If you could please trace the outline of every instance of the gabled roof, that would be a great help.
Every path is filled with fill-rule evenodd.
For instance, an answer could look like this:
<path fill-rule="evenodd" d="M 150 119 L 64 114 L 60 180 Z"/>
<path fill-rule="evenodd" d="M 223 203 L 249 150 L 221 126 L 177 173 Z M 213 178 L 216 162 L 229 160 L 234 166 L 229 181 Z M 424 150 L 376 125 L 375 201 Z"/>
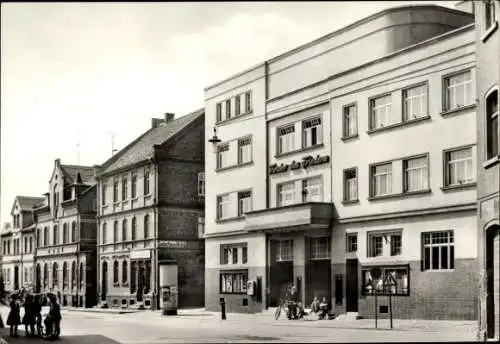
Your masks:
<path fill-rule="evenodd" d="M 34 208 L 33 207 L 44 201 L 43 197 L 22 196 L 16 196 L 11 212 L 12 213 L 17 200 L 21 211 L 30 211 Z"/>
<path fill-rule="evenodd" d="M 94 168 L 89 166 L 65 165 L 60 164 L 60 166 L 65 178 L 65 182 L 69 184 L 77 183 L 82 184 L 88 185 L 92 185 L 96 183 L 94 176 Z"/>
<path fill-rule="evenodd" d="M 204 109 L 201 109 L 194 112 L 167 123 L 151 129 L 147 131 L 116 154 L 102 165 L 103 169 L 100 173 L 108 173 L 148 159 L 153 158 L 154 152 L 153 146 L 160 145 L 165 143 L 183 130 L 187 126 L 195 120 L 204 115 Z"/>

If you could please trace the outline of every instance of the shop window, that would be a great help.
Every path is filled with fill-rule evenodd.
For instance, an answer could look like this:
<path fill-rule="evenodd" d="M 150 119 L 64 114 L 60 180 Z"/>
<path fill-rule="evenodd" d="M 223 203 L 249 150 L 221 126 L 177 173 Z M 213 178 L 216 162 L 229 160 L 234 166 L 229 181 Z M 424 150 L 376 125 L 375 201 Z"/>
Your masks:
<path fill-rule="evenodd" d="M 447 270 L 454 269 L 454 231 L 440 231 L 438 232 L 428 232 L 422 233 L 422 270 Z"/>
<path fill-rule="evenodd" d="M 247 270 L 240 270 L 242 271 L 226 272 L 220 272 L 220 293 L 225 294 L 244 294 L 247 292 L 248 272 Z"/>
<path fill-rule="evenodd" d="M 376 293 L 378 295 L 388 295 L 409 296 L 409 268 L 406 264 L 405 266 L 390 266 L 368 267 L 361 268 L 362 276 L 362 295 L 371 295 Z M 379 268 L 381 271 L 381 275 L 379 279 L 374 279 L 371 273 L 373 268 Z"/>
<path fill-rule="evenodd" d="M 329 259 L 330 257 L 330 237 L 318 237 L 316 238 L 310 238 L 310 249 L 311 259 L 314 260 L 325 259 Z"/>

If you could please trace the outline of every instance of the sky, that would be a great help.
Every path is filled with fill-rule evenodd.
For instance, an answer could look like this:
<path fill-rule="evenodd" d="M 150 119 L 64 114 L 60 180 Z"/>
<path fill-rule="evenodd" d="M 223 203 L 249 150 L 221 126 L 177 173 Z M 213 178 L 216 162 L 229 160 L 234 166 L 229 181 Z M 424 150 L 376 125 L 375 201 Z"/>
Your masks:
<path fill-rule="evenodd" d="M 0 163 L 1 173 L 0 224 L 12 221 L 10 213 L 16 195 L 39 196 L 48 191 L 48 182 L 54 167 L 54 160 L 60 158 L 63 164 L 79 164 L 89 166 L 101 164 L 111 157 L 113 136 L 115 148 L 120 149 L 150 128 L 152 117 L 163 117 L 164 112 L 173 112 L 178 117 L 204 107 L 204 88 L 236 73 L 384 9 L 405 4 L 434 4 L 453 8 L 457 1 L 379 1 L 305 2 L 245 2 L 81 3 L 1 3 L 1 130 Z"/>

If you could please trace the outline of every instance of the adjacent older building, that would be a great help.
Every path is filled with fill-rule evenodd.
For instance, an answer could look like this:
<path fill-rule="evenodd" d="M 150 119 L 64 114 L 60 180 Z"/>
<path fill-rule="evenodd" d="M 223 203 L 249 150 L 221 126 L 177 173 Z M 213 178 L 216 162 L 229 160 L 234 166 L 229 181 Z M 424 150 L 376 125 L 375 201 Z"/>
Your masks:
<path fill-rule="evenodd" d="M 478 236 L 480 283 L 480 339 L 500 340 L 500 232 L 499 211 L 500 169 L 499 112 L 498 108 L 500 80 L 500 1 L 474 1 L 475 22 L 476 28 L 477 97 L 478 101 L 476 131 L 477 129 L 477 173 L 478 177 L 477 196 Z"/>
<path fill-rule="evenodd" d="M 33 266 L 35 247 L 35 228 L 32 211 L 33 207 L 41 203 L 44 199 L 39 197 L 20 196 L 16 196 L 11 212 L 12 220 L 12 227 L 6 230 L 4 229 L 1 234 L 2 244 L 2 273 L 6 292 L 32 287 L 34 283 L 34 270 Z"/>
<path fill-rule="evenodd" d="M 112 307 L 135 307 L 154 308 L 162 305 L 163 298 L 157 297 L 167 285 L 178 298 L 178 307 L 203 306 L 203 296 L 204 244 L 199 235 L 199 229 L 203 230 L 204 215 L 204 109 L 175 119 L 173 114 L 167 113 L 164 119 L 153 119 L 151 128 L 112 157 L 98 168 L 99 209 L 98 278 L 100 301 Z M 164 265 L 174 266 L 178 272 L 167 276 L 161 276 L 160 269 Z"/>
<path fill-rule="evenodd" d="M 40 292 L 52 292 L 58 295 L 59 301 L 62 306 L 91 307 L 96 304 L 96 232 L 96 187 L 93 167 L 68 165 L 61 164 L 60 160 L 56 158 L 52 175 L 49 181 L 49 190 L 45 195 L 44 203 L 33 210 L 36 226 L 36 252 L 35 256 L 36 266 L 35 272 L 36 280 L 36 289 Z"/>
<path fill-rule="evenodd" d="M 477 253 L 475 248 L 476 216 L 476 98 L 475 94 L 476 72 L 474 19 L 470 13 L 434 6 L 405 6 L 380 12 L 209 87 L 205 90 L 206 106 L 205 133 L 214 137 L 206 142 L 206 307 L 215 311 L 222 296 L 229 311 L 258 312 L 277 305 L 292 284 L 297 287 L 302 302 L 309 304 L 314 297 L 326 297 L 335 312 L 367 317 L 375 316 L 374 291 L 379 295 L 379 305 L 387 306 L 389 293 L 393 296 L 394 318 L 477 319 Z M 371 271 L 379 271 L 382 276 L 371 276 Z"/>

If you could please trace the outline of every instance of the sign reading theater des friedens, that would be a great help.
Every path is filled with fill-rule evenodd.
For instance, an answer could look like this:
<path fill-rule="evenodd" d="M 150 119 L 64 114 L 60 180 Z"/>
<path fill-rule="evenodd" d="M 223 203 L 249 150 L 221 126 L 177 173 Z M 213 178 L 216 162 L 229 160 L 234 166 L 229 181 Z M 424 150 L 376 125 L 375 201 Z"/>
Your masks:
<path fill-rule="evenodd" d="M 289 164 L 282 164 L 280 165 L 274 164 L 269 167 L 269 174 L 275 174 L 287 172 L 291 170 L 296 170 L 301 168 L 306 169 L 309 167 L 322 164 L 329 163 L 330 161 L 330 156 L 328 155 L 323 156 L 317 155 L 316 157 L 310 156 L 303 157 L 301 162 L 291 161 L 293 162 Z"/>

